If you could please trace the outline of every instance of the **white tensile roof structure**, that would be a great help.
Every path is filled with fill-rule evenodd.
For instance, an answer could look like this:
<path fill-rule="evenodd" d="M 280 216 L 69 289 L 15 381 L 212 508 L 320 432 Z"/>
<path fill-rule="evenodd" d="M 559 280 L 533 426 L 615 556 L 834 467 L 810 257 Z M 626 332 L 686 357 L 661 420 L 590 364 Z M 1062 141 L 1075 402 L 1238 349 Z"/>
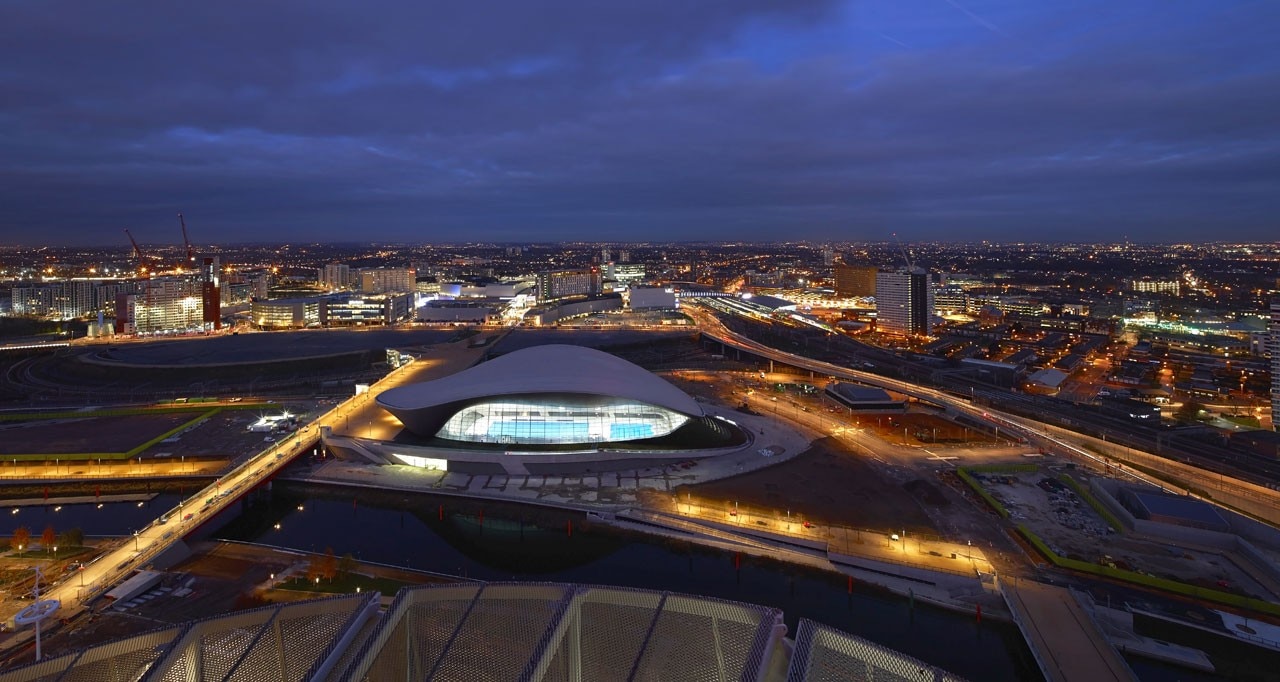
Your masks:
<path fill-rule="evenodd" d="M 701 406 L 691 397 L 670 383 L 638 366 L 608 353 L 587 347 L 559 344 L 552 344 L 521 349 L 441 379 L 390 389 L 379 394 L 375 401 L 412 429 L 423 432 L 422 424 L 442 422 L 440 411 L 443 406 L 505 396 L 563 394 L 620 398 L 655 406 L 692 417 L 705 416 Z"/>

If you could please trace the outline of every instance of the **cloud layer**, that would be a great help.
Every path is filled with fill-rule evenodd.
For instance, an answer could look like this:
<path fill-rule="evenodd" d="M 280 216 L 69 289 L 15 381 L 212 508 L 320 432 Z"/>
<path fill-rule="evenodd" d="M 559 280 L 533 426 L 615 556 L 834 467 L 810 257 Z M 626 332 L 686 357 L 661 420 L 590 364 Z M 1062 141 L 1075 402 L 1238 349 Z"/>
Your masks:
<path fill-rule="evenodd" d="M 644 3 L 500 0 L 477 3 L 369 2 L 94 3 L 47 1 L 9 4 L 0 31 L 0 236 L 7 243 L 115 243 L 126 225 L 144 240 L 170 241 L 174 212 L 184 210 L 201 241 L 676 239 L 875 239 L 894 231 L 913 239 L 1273 239 L 1280 230 L 1280 52 L 1269 29 L 1280 24 L 1279 6 L 1268 2 L 1007 3 L 937 0 L 834 3 L 821 0 L 650 0 Z"/>

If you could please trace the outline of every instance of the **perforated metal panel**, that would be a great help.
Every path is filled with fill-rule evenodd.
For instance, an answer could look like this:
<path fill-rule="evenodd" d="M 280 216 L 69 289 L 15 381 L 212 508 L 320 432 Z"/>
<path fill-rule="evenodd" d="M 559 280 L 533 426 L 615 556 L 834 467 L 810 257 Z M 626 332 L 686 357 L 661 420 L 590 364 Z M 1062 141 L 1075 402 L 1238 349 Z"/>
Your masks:
<path fill-rule="evenodd" d="M 567 585 L 495 583 L 461 588 L 422 587 L 402 590 L 376 635 L 370 637 L 363 653 L 353 659 L 347 679 L 387 681 L 493 682 L 536 680 L 544 682 L 617 679 L 718 681 L 759 679 L 773 636 L 781 631 L 781 615 L 776 609 L 649 591 Z"/>
<path fill-rule="evenodd" d="M 759 682 L 784 630 L 780 611 L 759 606 L 660 592 L 606 587 L 524 583 L 467 584 L 403 588 L 379 621 L 372 622 L 379 595 L 350 595 L 266 607 L 197 621 L 116 641 L 0 674 L 0 682 L 299 682 L 306 680 L 390 682 L 507 682 L 593 682 L 597 680 Z M 960 678 L 854 636 L 802 620 L 788 671 L 787 682 L 873 680 L 957 682 Z"/>
<path fill-rule="evenodd" d="M 964 682 L 962 678 L 924 663 L 914 658 L 848 634 L 802 619 L 788 675 L 787 682 L 852 682 L 860 680 L 894 682 Z"/>

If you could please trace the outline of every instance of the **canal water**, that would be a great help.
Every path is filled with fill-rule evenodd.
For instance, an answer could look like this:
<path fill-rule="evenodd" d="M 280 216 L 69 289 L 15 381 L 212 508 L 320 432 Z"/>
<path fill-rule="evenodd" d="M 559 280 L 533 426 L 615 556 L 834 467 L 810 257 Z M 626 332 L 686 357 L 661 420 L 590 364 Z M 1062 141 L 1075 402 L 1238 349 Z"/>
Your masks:
<path fill-rule="evenodd" d="M 271 492 L 259 493 L 215 533 L 215 537 L 321 552 L 328 548 L 367 560 L 479 579 L 548 581 L 616 585 L 690 593 L 772 606 L 783 610 L 791 633 L 802 616 L 860 636 L 973 680 L 1035 680 L 1041 676 L 1016 627 L 928 606 L 855 581 L 851 595 L 844 576 L 746 556 L 736 560 L 734 553 L 595 525 L 583 526 L 582 516 L 527 507 L 426 496 L 361 492 L 278 483 Z M 57 533 L 77 527 L 87 535 L 125 536 L 176 506 L 180 495 L 165 492 L 139 506 L 136 502 L 62 505 L 26 505 L 17 509 L 0 499 L 0 537 L 11 537 L 16 527 L 25 525 L 36 539 L 51 524 Z M 1185 628 L 1157 624 L 1144 627 L 1146 633 L 1165 640 L 1206 649 L 1222 670 L 1215 676 L 1127 656 L 1127 660 L 1143 681 L 1269 680 L 1280 677 L 1280 655 L 1222 641 Z M 574 520 L 572 537 L 567 525 Z"/>
<path fill-rule="evenodd" d="M 277 484 L 269 496 L 260 497 L 218 532 L 217 537 L 319 552 L 331 547 L 338 556 L 349 552 L 359 559 L 488 580 L 526 580 L 615 585 L 689 593 L 772 606 L 784 611 L 790 633 L 795 633 L 798 618 L 805 617 L 866 638 L 973 680 L 1038 680 L 1038 670 L 1015 626 L 930 607 L 855 581 L 851 595 L 844 576 L 658 538 L 622 532 L 600 524 L 584 526 L 582 516 L 525 507 L 421 496 L 341 492 L 331 489 Z"/>

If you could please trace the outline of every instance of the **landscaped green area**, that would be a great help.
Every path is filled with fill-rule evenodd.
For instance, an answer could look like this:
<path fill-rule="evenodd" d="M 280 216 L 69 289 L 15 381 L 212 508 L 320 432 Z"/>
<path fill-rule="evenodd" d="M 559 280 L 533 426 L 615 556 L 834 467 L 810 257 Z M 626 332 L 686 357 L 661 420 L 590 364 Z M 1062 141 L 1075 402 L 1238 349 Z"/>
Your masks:
<path fill-rule="evenodd" d="M 51 548 L 46 548 L 38 547 L 34 549 L 25 549 L 20 552 L 16 550 L 11 551 L 7 556 L 11 558 L 34 559 L 65 560 L 83 554 L 90 552 L 95 548 L 83 546 L 72 546 L 68 547 L 58 546 L 55 554 Z"/>
<path fill-rule="evenodd" d="M 344 594 L 357 592 L 357 587 L 362 592 L 377 591 L 384 595 L 393 595 L 402 588 L 414 584 L 406 582 L 354 573 L 339 576 L 331 580 L 321 578 L 318 582 L 313 579 L 309 580 L 304 576 L 299 576 L 280 585 L 280 589 L 325 593 L 337 593 Z"/>
<path fill-rule="evenodd" d="M 976 479 L 964 468 L 957 468 L 957 474 L 965 483 L 1003 518 L 1009 518 L 1009 513 L 1005 507 L 996 498 L 986 491 L 984 486 Z"/>

